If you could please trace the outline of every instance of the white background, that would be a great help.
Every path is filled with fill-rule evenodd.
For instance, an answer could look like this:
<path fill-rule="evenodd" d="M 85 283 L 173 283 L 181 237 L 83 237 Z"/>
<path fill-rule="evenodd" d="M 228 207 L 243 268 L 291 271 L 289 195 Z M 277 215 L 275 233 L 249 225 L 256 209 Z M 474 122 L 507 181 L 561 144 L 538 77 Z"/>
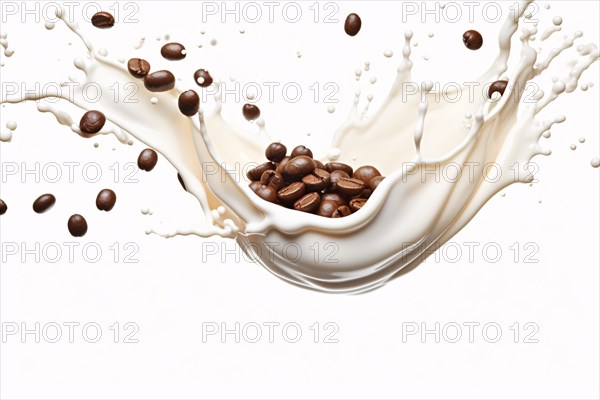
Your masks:
<path fill-rule="evenodd" d="M 51 115 L 38 113 L 32 103 L 1 107 L 2 130 L 9 119 L 19 123 L 11 143 L 0 143 L 1 164 L 43 169 L 49 163 L 76 162 L 74 183 L 69 183 L 66 166 L 59 182 L 3 174 L 0 193 L 10 209 L 0 220 L 1 242 L 17 243 L 21 251 L 1 264 L 1 319 L 4 328 L 11 323 L 39 324 L 78 322 L 73 343 L 69 343 L 67 327 L 59 343 L 35 342 L 34 335 L 6 337 L 1 346 L 0 396 L 7 398 L 330 398 L 599 398 L 598 170 L 590 167 L 590 160 L 598 155 L 598 64 L 585 73 L 583 81 L 596 83 L 594 87 L 565 96 L 545 115 L 565 114 L 568 121 L 552 130 L 552 138 L 542 140 L 554 152 L 550 157 L 534 159 L 539 166 L 538 184 L 513 186 L 489 202 L 471 223 L 452 240 L 464 253 L 453 263 L 454 250 L 435 254 L 413 272 L 372 293 L 358 296 L 331 296 L 291 287 L 236 253 L 207 254 L 210 245 L 235 249 L 234 242 L 185 236 L 169 239 L 143 233 L 149 227 L 182 225 L 201 215 L 195 199 L 180 188 L 174 168 L 161 157 L 155 171 L 134 173 L 138 183 L 125 182 L 126 163 L 135 162 L 143 145 L 124 146 L 111 136 L 84 140 L 58 124 Z M 154 68 L 169 68 L 191 85 L 191 73 L 201 67 L 226 80 L 233 76 L 240 82 L 299 82 L 304 94 L 298 103 L 286 102 L 279 90 L 273 103 L 263 98 L 258 102 L 270 131 L 279 133 L 290 146 L 300 142 L 322 152 L 336 127 L 345 120 L 356 88 L 375 95 L 370 115 L 384 98 L 399 63 L 404 30 L 413 29 L 419 47 L 413 47 L 415 80 L 464 81 L 478 76 L 495 56 L 499 23 L 486 23 L 477 8 L 472 24 L 466 14 L 457 23 L 414 16 L 403 22 L 401 2 L 338 2 L 337 23 L 323 23 L 325 3 L 320 3 L 320 23 L 314 23 L 311 2 L 302 2 L 303 18 L 295 24 L 284 21 L 279 7 L 271 24 L 265 14 L 261 23 L 221 21 L 218 15 L 203 23 L 201 2 L 138 2 L 137 23 L 119 23 L 111 30 L 96 30 L 77 13 L 84 34 L 115 58 L 139 56 L 150 60 Z M 10 58 L 2 56 L 1 82 L 59 82 L 74 72 L 71 59 L 84 53 L 83 45 L 60 23 L 50 32 L 31 15 L 22 23 L 20 13 L 1 23 L 15 54 Z M 564 18 L 563 30 L 552 43 L 579 29 L 586 34 L 580 42 L 598 41 L 598 2 L 562 2 L 536 13 L 542 31 L 556 14 Z M 202 337 L 205 323 L 247 326 L 254 323 L 264 327 L 258 344 L 233 335 Z M 428 327 L 462 325 L 462 336 L 457 343 L 428 334 L 423 341 L 419 334 L 403 338 L 403 329 L 414 323 Z M 163 61 L 158 54 L 165 34 L 187 46 L 189 56 L 182 62 Z M 64 254 L 56 264 L 30 255 L 22 263 L 23 247 L 32 248 L 58 242 Z M 315 104 L 310 85 L 338 84 L 336 112 L 330 115 L 322 98 Z M 103 249 L 98 263 L 87 262 L 79 249 L 70 263 L 64 242 L 92 243 Z M 119 199 L 113 211 L 103 214 L 94 207 L 96 193 L 106 186 L 115 190 Z M 86 236 L 78 240 L 69 236 L 65 223 L 72 213 L 82 213 L 90 226 Z M 486 45 L 478 52 L 467 51 L 461 43 L 462 32 L 473 27 L 483 33 Z M 353 10 L 363 17 L 363 30 L 353 39 L 343 33 L 343 19 Z M 53 209 L 39 216 L 30 207 L 38 195 L 51 192 L 59 199 Z M 225 104 L 225 117 L 249 130 L 256 129 L 241 117 L 241 105 L 232 100 Z M 80 328 L 91 321 L 102 326 L 102 338 L 96 343 L 87 343 Z M 94 184 L 82 176 L 82 167 L 94 162 L 101 166 L 102 179 Z M 302 328 L 302 338 L 289 344 L 280 327 L 293 322 Z M 490 322 L 503 329 L 498 342 L 489 344 L 480 328 Z M 480 249 L 489 242 L 503 251 L 498 262 L 488 262 Z M 123 325 L 129 321 L 138 325 L 137 343 L 124 343 Z M 327 322 L 337 325 L 336 343 L 325 343 Z M 353 72 L 370 60 L 372 69 L 357 83 Z M 137 245 L 136 263 L 125 263 L 126 245 Z M 270 344 L 265 323 L 280 323 Z M 560 72 L 575 53 L 572 48 L 557 64 Z M 118 322 L 122 331 L 117 344 L 109 327 Z M 467 242 L 479 243 L 473 260 L 469 260 Z M 471 344 L 466 323 L 478 323 Z M 117 5 L 123 16 L 133 10 L 124 2 Z M 132 50 L 142 35 L 147 38 L 141 50 Z M 320 336 L 315 344 L 314 324 L 319 323 Z M 61 104 L 78 119 L 81 112 Z M 114 163 L 122 175 L 114 183 Z M 395 52 L 391 59 L 382 55 L 388 48 Z M 142 215 L 141 208 L 150 208 L 154 215 Z M 121 250 L 114 262 L 114 242 Z M 512 3 L 502 2 L 504 14 Z M 514 243 L 521 251 L 514 258 Z M 515 343 L 516 322 L 520 334 Z M 103 2 L 105 10 L 115 3 Z M 492 327 L 487 338 L 496 336 Z"/>

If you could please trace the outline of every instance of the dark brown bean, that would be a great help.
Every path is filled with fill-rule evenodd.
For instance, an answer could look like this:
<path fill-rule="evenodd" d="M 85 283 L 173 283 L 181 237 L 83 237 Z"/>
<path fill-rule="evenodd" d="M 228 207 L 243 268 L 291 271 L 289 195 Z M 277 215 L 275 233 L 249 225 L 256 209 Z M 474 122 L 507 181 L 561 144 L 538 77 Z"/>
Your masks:
<path fill-rule="evenodd" d="M 112 210 L 115 204 L 117 199 L 116 195 L 114 191 L 110 189 L 102 189 L 98 194 L 96 200 L 96 205 L 98 210 L 107 212 Z"/>
<path fill-rule="evenodd" d="M 144 85 L 146 89 L 152 92 L 160 92 L 167 91 L 174 88 L 175 84 L 175 77 L 170 71 L 166 70 L 161 70 L 151 73 L 147 74 L 144 78 Z"/>
<path fill-rule="evenodd" d="M 322 195 L 322 201 L 331 201 L 335 202 L 339 205 L 347 205 L 348 203 L 346 199 L 344 197 L 337 193 L 326 193 Z"/>
<path fill-rule="evenodd" d="M 107 12 L 98 12 L 93 15 L 91 19 L 92 25 L 98 28 L 104 29 L 113 27 L 115 23 L 115 19 L 114 19 L 113 15 Z"/>
<path fill-rule="evenodd" d="M 184 46 L 180 43 L 172 42 L 173 43 L 168 43 L 161 47 L 161 54 L 165 59 L 170 60 L 183 60 L 186 56 L 186 51 Z"/>
<path fill-rule="evenodd" d="M 354 36 L 358 34 L 361 28 L 362 24 L 361 18 L 356 14 L 352 13 L 347 16 L 347 17 L 345 21 L 344 28 L 345 32 L 350 36 Z"/>
<path fill-rule="evenodd" d="M 305 185 L 301 182 L 295 182 L 291 184 L 278 191 L 278 198 L 285 204 L 292 204 L 301 197 L 305 194 L 306 190 Z"/>
<path fill-rule="evenodd" d="M 138 166 L 141 170 L 147 171 L 151 171 L 156 165 L 158 160 L 158 156 L 156 152 L 152 149 L 146 148 L 139 154 L 137 162 Z"/>
<path fill-rule="evenodd" d="M 260 181 L 261 178 L 263 173 L 268 170 L 274 170 L 275 168 L 275 164 L 271 162 L 266 162 L 264 163 L 259 165 L 251 169 L 247 172 L 247 176 L 249 180 L 254 181 Z"/>
<path fill-rule="evenodd" d="M 331 173 L 332 172 L 337 170 L 341 170 L 343 171 L 350 176 L 352 176 L 353 172 L 353 168 L 350 166 L 346 164 L 337 162 L 330 162 L 325 165 L 327 171 Z"/>
<path fill-rule="evenodd" d="M 302 177 L 302 181 L 305 185 L 308 192 L 321 192 L 329 187 L 331 182 L 330 175 L 327 171 L 321 169 L 315 168 L 312 172 Z"/>
<path fill-rule="evenodd" d="M 320 203 L 320 197 L 318 193 L 313 192 L 305 195 L 298 200 L 294 204 L 294 209 L 300 211 L 304 212 L 311 213 L 315 212 L 318 208 Z"/>
<path fill-rule="evenodd" d="M 286 156 L 277 164 L 276 169 L 277 172 L 283 175 L 285 171 L 285 167 L 289 162 L 291 159 L 291 157 L 287 156 Z"/>
<path fill-rule="evenodd" d="M 372 190 L 368 188 L 366 188 L 356 197 L 360 198 L 369 199 L 372 194 Z"/>
<path fill-rule="evenodd" d="M 255 193 L 263 186 L 259 181 L 254 181 L 249 184 L 250 189 Z"/>
<path fill-rule="evenodd" d="M 128 61 L 128 70 L 130 74 L 134 77 L 139 79 L 143 78 L 150 72 L 151 68 L 149 62 L 143 59 L 137 58 L 133 58 Z"/>
<path fill-rule="evenodd" d="M 78 214 L 74 214 L 69 218 L 68 223 L 68 229 L 72 236 L 77 237 L 81 237 L 85 235 L 88 229 L 87 223 L 84 217 Z"/>
<path fill-rule="evenodd" d="M 200 99 L 197 93 L 193 90 L 189 90 L 182 93 L 179 97 L 178 102 L 178 106 L 181 113 L 187 116 L 194 116 L 198 112 L 200 103 Z"/>
<path fill-rule="evenodd" d="M 304 146 L 301 145 L 294 148 L 291 154 L 291 158 L 294 158 L 300 156 L 306 156 L 312 158 L 313 154 L 311 150 Z"/>
<path fill-rule="evenodd" d="M 336 183 L 337 191 L 341 194 L 347 197 L 353 197 L 359 195 L 363 191 L 365 186 L 363 181 L 358 179 L 350 178 L 340 178 Z"/>
<path fill-rule="evenodd" d="M 43 194 L 36 199 L 33 203 L 33 209 L 36 213 L 40 214 L 45 212 L 52 208 L 56 202 L 55 196 L 51 194 Z"/>
<path fill-rule="evenodd" d="M 369 189 L 370 187 L 371 191 L 375 191 L 375 190 L 379 185 L 384 178 L 383 176 L 377 176 L 372 178 L 369 184 Z"/>
<path fill-rule="evenodd" d="M 381 174 L 375 167 L 367 165 L 368 166 L 363 166 L 359 168 L 352 174 L 352 178 L 360 180 L 366 185 L 364 186 L 369 186 L 371 179 L 377 176 L 380 176 Z"/>
<path fill-rule="evenodd" d="M 467 30 L 463 35 L 463 42 L 466 47 L 471 50 L 477 50 L 481 48 L 483 44 L 483 40 L 482 36 L 478 31 L 474 30 Z"/>
<path fill-rule="evenodd" d="M 261 185 L 270 186 L 274 187 L 277 191 L 281 189 L 286 185 L 282 176 L 282 175 L 273 170 L 266 170 L 262 175 L 260 181 Z"/>
<path fill-rule="evenodd" d="M 350 200 L 349 205 L 350 209 L 354 212 L 356 212 L 359 210 L 366 204 L 367 200 L 368 199 L 362 198 L 355 198 Z"/>
<path fill-rule="evenodd" d="M 277 190 L 274 187 L 270 186 L 261 185 L 261 187 L 257 190 L 256 194 L 264 200 L 272 203 L 276 203 L 278 198 L 277 194 Z"/>
<path fill-rule="evenodd" d="M 502 96 L 504 93 L 508 85 L 508 81 L 504 80 L 499 80 L 491 84 L 488 90 L 488 96 L 491 100 L 493 93 L 498 92 Z"/>
<path fill-rule="evenodd" d="M 326 170 L 326 168 L 324 164 L 320 161 L 318 160 L 314 160 L 316 167 L 317 168 L 324 170 Z"/>
<path fill-rule="evenodd" d="M 194 74 L 194 80 L 198 85 L 202 87 L 206 87 L 210 86 L 213 82 L 213 78 L 212 77 L 208 71 L 204 69 L 198 69 Z"/>
<path fill-rule="evenodd" d="M 313 171 L 315 168 L 315 164 L 311 157 L 304 156 L 297 156 L 299 157 L 292 158 L 285 167 L 285 172 L 284 177 L 291 179 L 299 179 Z"/>
<path fill-rule="evenodd" d="M 106 119 L 103 113 L 99 111 L 95 110 L 90 110 L 85 113 L 81 118 L 79 126 L 81 131 L 86 134 L 93 134 L 97 133 L 101 130 L 105 123 Z"/>
<path fill-rule="evenodd" d="M 332 218 L 339 218 L 348 216 L 352 214 L 352 212 L 350 208 L 348 206 L 342 205 L 343 206 L 339 206 L 335 211 L 332 216 Z"/>
<path fill-rule="evenodd" d="M 243 107 L 242 111 L 243 115 L 248 121 L 252 121 L 257 119 L 259 118 L 261 113 L 259 108 L 255 105 L 251 104 L 245 104 Z"/>
<path fill-rule="evenodd" d="M 337 191 L 337 183 L 339 179 L 346 178 L 350 178 L 350 175 L 349 175 L 345 172 L 341 170 L 334 170 L 334 171 L 330 173 L 331 186 L 331 190 L 335 191 L 336 189 Z"/>
<path fill-rule="evenodd" d="M 265 155 L 267 159 L 274 162 L 278 162 L 280 161 L 286 156 L 287 150 L 286 146 L 280 143 L 271 143 L 267 148 L 265 152 Z"/>
<path fill-rule="evenodd" d="M 333 214 L 339 206 L 337 202 L 329 200 L 323 200 L 324 196 L 323 196 L 321 200 L 322 200 L 316 213 L 318 215 L 331 218 Z"/>
<path fill-rule="evenodd" d="M 6 203 L 1 198 L 0 201 L 0 215 L 4 215 L 7 211 L 8 208 Z"/>

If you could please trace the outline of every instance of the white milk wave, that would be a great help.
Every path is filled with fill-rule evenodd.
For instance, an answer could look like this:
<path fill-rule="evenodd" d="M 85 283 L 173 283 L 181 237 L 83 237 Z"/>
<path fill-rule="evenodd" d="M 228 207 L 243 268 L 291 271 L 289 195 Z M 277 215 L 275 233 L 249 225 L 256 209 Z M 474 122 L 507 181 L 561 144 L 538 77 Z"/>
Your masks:
<path fill-rule="evenodd" d="M 210 115 L 199 114 L 198 120 L 181 115 L 177 107 L 178 89 L 162 93 L 144 92 L 140 103 L 115 102 L 108 96 L 90 107 L 79 92 L 67 100 L 84 109 L 102 110 L 109 121 L 101 133 L 113 133 L 123 142 L 129 142 L 127 132 L 165 156 L 181 174 L 189 192 L 196 196 L 204 212 L 204 219 L 193 228 L 181 229 L 164 236 L 193 234 L 205 237 L 216 235 L 235 239 L 242 249 L 275 275 L 294 285 L 329 293 L 360 293 L 375 289 L 418 266 L 430 251 L 443 244 L 465 226 L 492 196 L 510 184 L 533 179 L 526 165 L 534 156 L 551 154 L 537 142 L 555 124 L 566 120 L 563 115 L 541 120 L 538 114 L 559 95 L 576 90 L 581 74 L 599 57 L 597 45 L 591 44 L 577 46 L 579 58 L 563 78 L 554 79 L 551 91 L 545 94 L 540 91 L 524 102 L 526 83 L 543 73 L 557 56 L 582 36 L 579 31 L 541 61 L 529 42 L 538 31 L 534 24 L 521 30 L 520 60 L 516 68 L 506 76 L 512 38 L 530 1 L 523 1 L 518 11 L 513 10 L 499 33 L 499 53 L 489 69 L 478 80 L 480 87 L 505 77 L 510 84 L 501 98 L 474 100 L 464 96 L 457 102 L 432 101 L 431 82 L 420 85 L 417 95 L 405 96 L 404 90 L 411 82 L 411 32 L 406 33 L 402 59 L 395 82 L 384 104 L 369 120 L 361 119 L 355 108 L 350 118 L 337 132 L 325 161 L 335 159 L 339 154 L 358 165 L 371 164 L 376 157 L 379 169 L 387 176 L 360 212 L 338 219 L 329 219 L 288 209 L 263 201 L 251 191 L 245 178 L 233 175 L 233 163 L 254 163 L 264 158 L 264 150 L 271 141 L 263 128 L 253 135 L 240 132 L 221 118 L 220 106 Z M 100 84 L 127 83 L 132 79 L 124 66 L 101 55 L 80 33 L 77 25 L 62 17 L 64 23 L 83 40 L 90 53 L 87 59 L 76 58 L 75 66 L 84 72 L 86 81 Z M 38 103 L 39 111 L 53 113 L 59 122 L 82 134 L 71 117 L 45 103 Z M 444 179 L 421 172 L 437 170 Z M 42 95 L 30 94 L 25 100 L 40 99 Z M 8 98 L 1 101 L 18 102 L 23 98 Z M 67 98 L 66 93 L 55 93 L 57 97 Z M 463 116 L 469 116 L 466 130 Z"/>

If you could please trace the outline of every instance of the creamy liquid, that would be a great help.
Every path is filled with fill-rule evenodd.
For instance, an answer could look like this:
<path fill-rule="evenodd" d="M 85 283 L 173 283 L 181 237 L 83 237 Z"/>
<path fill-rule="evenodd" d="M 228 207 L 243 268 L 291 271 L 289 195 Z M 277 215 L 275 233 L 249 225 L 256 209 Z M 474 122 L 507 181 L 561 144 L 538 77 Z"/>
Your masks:
<path fill-rule="evenodd" d="M 245 251 L 271 272 L 290 283 L 323 292 L 358 293 L 375 289 L 419 265 L 427 256 L 463 228 L 492 196 L 512 183 L 532 181 L 527 165 L 533 156 L 550 154 L 537 142 L 555 124 L 565 120 L 564 116 L 540 117 L 540 112 L 557 97 L 576 89 L 581 75 L 599 56 L 596 44 L 578 45 L 579 58 L 563 78 L 556 79 L 549 93 L 538 92 L 527 102 L 523 101 L 527 82 L 542 75 L 559 54 L 583 36 L 579 32 L 541 61 L 529 42 L 538 30 L 533 24 L 521 31 L 520 60 L 515 70 L 507 73 L 512 37 L 517 32 L 520 15 L 512 11 L 499 33 L 499 53 L 487 71 L 478 80 L 480 87 L 505 77 L 510 83 L 503 96 L 487 100 L 478 95 L 473 102 L 464 94 L 458 102 L 445 102 L 445 95 L 436 100 L 430 84 L 411 81 L 411 32 L 407 32 L 397 77 L 385 102 L 367 121 L 357 109 L 359 94 L 350 118 L 337 132 L 324 160 L 352 160 L 353 165 L 371 164 L 376 156 L 379 169 L 387 176 L 361 211 L 345 218 L 329 219 L 288 209 L 263 201 L 250 190 L 245 176 L 235 176 L 234 164 L 254 164 L 264 159 L 264 149 L 273 139 L 265 131 L 263 121 L 258 121 L 259 131 L 254 134 L 239 131 L 221 117 L 219 95 L 215 112 L 192 119 L 181 115 L 176 105 L 180 88 L 162 93 L 143 92 L 140 103 L 115 102 L 109 96 L 92 105 L 86 103 L 78 90 L 70 101 L 85 110 L 92 108 L 102 111 L 109 121 L 99 134 L 114 134 L 123 143 L 130 143 L 129 134 L 161 153 L 178 169 L 189 192 L 197 198 L 205 217 L 192 228 L 160 233 L 165 236 L 195 234 L 204 237 L 215 235 L 235 239 Z M 124 84 L 133 80 L 124 66 L 107 58 L 105 51 L 96 51 L 80 32 L 77 24 L 62 21 L 83 40 L 91 55 L 90 59 L 77 58 L 74 65 L 85 73 L 85 82 L 96 82 L 104 87 L 115 82 Z M 72 117 L 51 105 L 38 103 L 39 111 L 53 113 L 58 121 L 82 135 Z M 546 40 L 562 22 L 556 19 L 554 27 L 542 33 Z M 25 100 L 40 99 L 42 95 L 30 94 Z M 20 102 L 23 98 L 7 98 L 3 102 Z M 408 97 L 406 87 L 419 88 Z M 530 1 L 523 1 L 519 10 L 525 10 Z M 54 94 L 67 100 L 66 92 Z M 315 245 L 322 254 L 315 258 Z"/>

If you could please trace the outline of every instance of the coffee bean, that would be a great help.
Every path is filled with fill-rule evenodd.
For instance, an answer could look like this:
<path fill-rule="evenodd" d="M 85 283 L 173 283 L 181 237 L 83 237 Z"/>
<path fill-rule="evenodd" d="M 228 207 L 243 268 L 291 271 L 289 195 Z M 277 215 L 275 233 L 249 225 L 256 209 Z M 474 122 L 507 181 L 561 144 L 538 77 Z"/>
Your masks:
<path fill-rule="evenodd" d="M 306 190 L 305 185 L 301 182 L 295 182 L 291 184 L 278 191 L 278 198 L 285 204 L 291 204 L 293 203 L 305 194 Z"/>
<path fill-rule="evenodd" d="M 156 152 L 152 149 L 147 148 L 140 153 L 137 161 L 138 167 L 142 170 L 150 172 L 156 165 L 158 160 L 158 156 Z"/>
<path fill-rule="evenodd" d="M 366 188 L 356 197 L 360 198 L 369 199 L 372 194 L 372 190 L 368 188 Z"/>
<path fill-rule="evenodd" d="M 367 165 L 368 166 L 363 166 L 359 168 L 352 174 L 352 178 L 360 180 L 364 182 L 365 186 L 369 186 L 371 179 L 377 176 L 380 176 L 381 174 L 375 167 Z"/>
<path fill-rule="evenodd" d="M 313 192 L 308 194 L 307 194 L 302 197 L 294 203 L 294 209 L 303 212 L 312 213 L 318 209 L 320 202 L 320 197 L 318 193 Z"/>
<path fill-rule="evenodd" d="M 271 143 L 267 148 L 265 152 L 265 155 L 267 159 L 274 162 L 278 162 L 280 161 L 286 156 L 287 150 L 286 146 L 280 143 Z"/>
<path fill-rule="evenodd" d="M 337 193 L 326 193 L 322 195 L 322 201 L 332 201 L 338 204 L 338 206 L 341 205 L 347 205 L 348 203 L 346 199 L 344 197 Z"/>
<path fill-rule="evenodd" d="M 182 44 L 173 42 L 174 43 L 168 43 L 161 47 L 161 54 L 165 59 L 170 60 L 183 60 L 186 56 L 186 52 L 185 48 Z"/>
<path fill-rule="evenodd" d="M 167 91 L 174 88 L 175 84 L 175 77 L 170 71 L 166 70 L 161 70 L 151 73 L 147 74 L 144 78 L 144 85 L 146 89 L 152 92 L 160 92 Z"/>
<path fill-rule="evenodd" d="M 324 170 L 326 170 L 326 168 L 324 164 L 320 161 L 318 160 L 314 160 L 316 167 L 317 168 Z"/>
<path fill-rule="evenodd" d="M 292 179 L 298 179 L 310 173 L 315 169 L 315 164 L 311 157 L 305 156 L 299 156 L 291 159 L 285 167 L 285 172 L 284 177 Z"/>
<path fill-rule="evenodd" d="M 248 121 L 252 121 L 257 119 L 259 118 L 261 113 L 259 108 L 255 105 L 249 104 L 245 104 L 242 109 L 243 115 Z"/>
<path fill-rule="evenodd" d="M 189 90 L 182 93 L 179 97 L 178 102 L 178 106 L 181 113 L 187 116 L 194 116 L 198 112 L 200 103 L 200 99 L 197 93 L 193 90 Z"/>
<path fill-rule="evenodd" d="M 103 113 L 95 110 L 91 110 L 86 112 L 81 118 L 79 126 L 81 131 L 86 134 L 93 134 L 97 133 L 101 130 L 105 123 L 106 119 Z"/>
<path fill-rule="evenodd" d="M 337 191 L 337 183 L 339 179 L 346 178 L 350 178 L 350 175 L 345 172 L 342 170 L 334 170 L 334 171 L 330 173 L 331 186 L 331 190 L 335 191 L 336 189 Z"/>
<path fill-rule="evenodd" d="M 133 58 L 128 61 L 128 70 L 131 75 L 136 78 L 140 79 L 145 77 L 150 71 L 151 67 L 148 61 L 138 58 Z"/>
<path fill-rule="evenodd" d="M 474 30 L 467 30 L 463 35 L 463 42 L 466 47 L 471 50 L 477 50 L 481 48 L 483 43 L 483 39 L 481 34 L 478 31 Z"/>
<path fill-rule="evenodd" d="M 36 213 L 40 214 L 45 212 L 49 210 L 55 204 L 56 200 L 55 196 L 51 194 L 43 194 L 36 199 L 33 203 L 33 209 Z"/>
<path fill-rule="evenodd" d="M 68 223 L 68 229 L 72 236 L 77 237 L 83 237 L 86 233 L 88 228 L 87 223 L 84 217 L 78 214 L 74 214 L 69 218 Z"/>
<path fill-rule="evenodd" d="M 331 173 L 332 172 L 337 170 L 341 170 L 343 171 L 350 176 L 352 176 L 353 172 L 353 168 L 350 166 L 346 164 L 337 162 L 330 162 L 325 165 L 327 171 Z"/>
<path fill-rule="evenodd" d="M 358 34 L 361 28 L 362 24 L 361 18 L 356 14 L 352 13 L 347 16 L 347 17 L 345 21 L 344 28 L 345 32 L 350 36 L 354 36 Z"/>
<path fill-rule="evenodd" d="M 266 170 L 262 175 L 260 181 L 261 184 L 267 186 L 271 186 L 278 190 L 282 189 L 285 185 L 284 179 L 283 179 L 282 175 L 273 170 Z"/>
<path fill-rule="evenodd" d="M 250 189 L 255 193 L 257 193 L 259 189 L 263 186 L 259 181 L 254 181 L 249 184 Z"/>
<path fill-rule="evenodd" d="M 270 186 L 261 185 L 261 186 L 262 187 L 257 190 L 256 194 L 264 200 L 265 200 L 272 203 L 276 203 L 278 198 L 277 194 L 277 190 L 274 187 Z"/>
<path fill-rule="evenodd" d="M 187 189 L 182 177 L 181 176 L 178 172 L 177 177 L 179 182 L 184 190 L 187 191 Z"/>
<path fill-rule="evenodd" d="M 4 215 L 6 212 L 8 208 L 6 203 L 1 199 L 0 200 L 0 215 Z"/>
<path fill-rule="evenodd" d="M 339 206 L 332 215 L 332 218 L 339 218 L 348 216 L 352 214 L 352 212 L 350 208 L 348 206 L 342 205 L 343 206 Z"/>
<path fill-rule="evenodd" d="M 266 162 L 255 167 L 248 171 L 247 174 L 248 179 L 252 181 L 260 181 L 262 175 L 265 171 L 270 170 L 274 170 L 275 168 L 275 164 L 271 162 Z"/>
<path fill-rule="evenodd" d="M 358 179 L 350 178 L 339 178 L 336 183 L 337 191 L 341 194 L 347 197 L 353 197 L 359 195 L 364 189 L 364 182 Z"/>
<path fill-rule="evenodd" d="M 302 181 L 305 185 L 308 192 L 319 192 L 324 190 L 328 188 L 331 182 L 330 175 L 327 171 L 321 169 L 315 168 L 312 172 L 302 177 Z"/>
<path fill-rule="evenodd" d="M 349 205 L 350 209 L 354 212 L 356 212 L 359 210 L 366 204 L 367 200 L 368 199 L 362 198 L 355 198 L 350 200 Z"/>
<path fill-rule="evenodd" d="M 115 23 L 115 19 L 114 19 L 113 15 L 107 12 L 99 12 L 95 14 L 94 14 L 91 19 L 92 25 L 98 28 L 104 29 L 113 27 Z"/>
<path fill-rule="evenodd" d="M 287 156 L 286 156 L 277 164 L 276 169 L 277 172 L 283 175 L 285 171 L 285 167 L 289 162 L 291 159 L 291 157 Z"/>
<path fill-rule="evenodd" d="M 488 96 L 491 100 L 493 93 L 498 92 L 499 92 L 501 96 L 503 95 L 507 87 L 508 83 L 508 81 L 504 80 L 500 80 L 491 84 L 488 90 Z"/>
<path fill-rule="evenodd" d="M 316 213 L 318 215 L 331 218 L 333 214 L 339 206 L 337 202 L 329 200 L 324 200 L 324 196 L 323 195 L 322 200 Z"/>
<path fill-rule="evenodd" d="M 206 87 L 210 86 L 213 82 L 213 78 L 212 77 L 207 70 L 203 69 L 198 69 L 194 74 L 194 80 L 198 85 L 202 87 Z"/>
<path fill-rule="evenodd" d="M 368 185 L 372 192 L 373 191 L 379 186 L 379 185 L 384 178 L 383 176 L 377 176 L 375 177 L 374 177 L 370 180 L 369 185 Z"/>
<path fill-rule="evenodd" d="M 102 189 L 98 194 L 96 200 L 96 206 L 98 210 L 105 211 L 111 211 L 115 204 L 117 199 L 116 195 L 114 191 L 110 189 Z"/>
<path fill-rule="evenodd" d="M 301 145 L 294 148 L 291 154 L 291 157 L 294 158 L 300 156 L 306 156 L 312 158 L 313 154 L 311 150 L 304 146 Z"/>

